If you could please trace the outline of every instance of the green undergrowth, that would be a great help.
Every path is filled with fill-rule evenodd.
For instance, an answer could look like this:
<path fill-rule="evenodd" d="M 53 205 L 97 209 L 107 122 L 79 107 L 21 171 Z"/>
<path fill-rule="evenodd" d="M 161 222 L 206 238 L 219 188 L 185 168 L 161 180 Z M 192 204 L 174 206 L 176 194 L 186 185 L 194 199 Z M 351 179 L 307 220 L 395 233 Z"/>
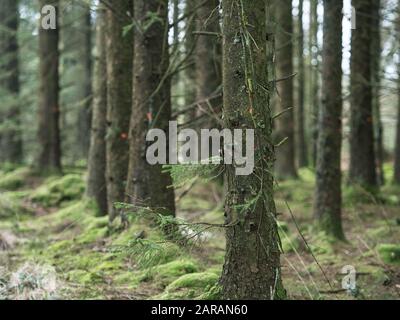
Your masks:
<path fill-rule="evenodd" d="M 51 177 L 46 180 L 37 190 L 33 192 L 30 198 L 33 202 L 38 203 L 45 207 L 52 207 L 59 206 L 64 203 L 76 200 L 81 198 L 84 192 L 85 188 L 85 183 L 81 174 L 69 174 L 62 177 Z"/>
<path fill-rule="evenodd" d="M 22 187 L 24 184 L 26 180 L 32 173 L 31 169 L 30 169 L 26 167 L 21 167 L 11 171 L 8 170 L 0 171 L 0 190 L 4 190 L 13 191 L 18 189 Z"/>

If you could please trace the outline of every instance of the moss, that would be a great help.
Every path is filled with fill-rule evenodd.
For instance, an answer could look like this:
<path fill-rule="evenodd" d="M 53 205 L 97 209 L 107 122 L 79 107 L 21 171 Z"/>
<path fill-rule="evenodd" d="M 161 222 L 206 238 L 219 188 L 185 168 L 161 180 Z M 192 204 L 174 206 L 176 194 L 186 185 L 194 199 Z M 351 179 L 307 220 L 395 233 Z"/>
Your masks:
<path fill-rule="evenodd" d="M 98 274 L 82 270 L 71 270 L 73 271 L 69 271 L 66 275 L 66 279 L 71 282 L 74 283 L 84 285 L 89 285 L 93 286 L 94 284 L 98 284 L 104 282 L 103 278 L 99 275 Z"/>
<path fill-rule="evenodd" d="M 215 286 L 219 278 L 215 273 L 205 272 L 203 273 L 197 273 L 187 274 L 182 276 L 168 285 L 163 293 L 155 298 L 164 300 L 167 299 L 196 299 L 201 296 Z"/>
<path fill-rule="evenodd" d="M 2 175 L 0 177 L 0 189 L 3 190 L 8 190 L 13 191 L 18 189 L 22 187 L 23 186 L 26 179 L 31 173 L 31 169 L 24 167 L 26 168 L 20 168 Z"/>
<path fill-rule="evenodd" d="M 179 259 L 180 260 L 175 260 L 165 264 L 159 265 L 153 268 L 149 269 L 148 273 L 151 278 L 162 285 L 168 284 L 172 282 L 177 278 L 184 275 L 193 273 L 198 272 L 199 268 L 197 264 L 193 261 L 189 260 Z"/>
<path fill-rule="evenodd" d="M 81 175 L 75 174 L 71 174 L 58 178 L 53 177 L 49 179 L 40 187 L 32 194 L 31 199 L 32 201 L 40 204 L 46 207 L 52 207 L 60 205 L 63 202 L 77 200 L 81 199 L 83 195 L 85 188 L 85 184 Z"/>
<path fill-rule="evenodd" d="M 24 215 L 30 215 L 33 213 L 27 207 L 23 206 L 22 201 L 18 198 L 11 196 L 7 193 L 0 193 L 0 218 L 2 219 L 13 218 L 19 218 Z"/>
<path fill-rule="evenodd" d="M 377 250 L 382 260 L 386 263 L 391 264 L 400 265 L 400 245 L 398 244 L 381 244 L 377 246 Z"/>

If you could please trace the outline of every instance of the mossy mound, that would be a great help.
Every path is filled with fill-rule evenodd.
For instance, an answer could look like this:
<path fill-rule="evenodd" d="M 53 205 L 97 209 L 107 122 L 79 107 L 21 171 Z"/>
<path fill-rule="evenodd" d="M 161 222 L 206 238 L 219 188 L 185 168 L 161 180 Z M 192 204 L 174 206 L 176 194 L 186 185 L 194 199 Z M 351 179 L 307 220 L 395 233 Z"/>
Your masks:
<path fill-rule="evenodd" d="M 0 219 L 15 218 L 19 218 L 24 215 L 28 215 L 32 213 L 31 212 L 28 208 L 24 207 L 19 198 L 18 196 L 13 193 L 0 193 Z"/>
<path fill-rule="evenodd" d="M 154 298 L 165 300 L 190 299 L 198 299 L 211 290 L 211 288 L 215 287 L 219 278 L 217 274 L 210 272 L 204 272 L 202 273 L 193 273 L 184 275 L 177 279 L 167 286 L 164 292 L 160 295 Z"/>
<path fill-rule="evenodd" d="M 25 167 L 1 174 L 0 175 L 0 190 L 3 190 L 14 191 L 22 187 L 23 187 L 27 177 L 31 174 L 31 170 L 28 168 Z"/>
<path fill-rule="evenodd" d="M 50 178 L 31 195 L 31 200 L 36 203 L 38 203 L 46 207 L 51 207 L 58 206 L 64 202 L 72 201 L 81 199 L 84 193 L 85 188 L 85 184 L 82 176 L 78 174 L 69 174 L 59 178 Z"/>
<path fill-rule="evenodd" d="M 391 264 L 400 265 L 400 245 L 398 244 L 381 244 L 377 246 L 377 250 L 382 260 L 386 263 Z"/>

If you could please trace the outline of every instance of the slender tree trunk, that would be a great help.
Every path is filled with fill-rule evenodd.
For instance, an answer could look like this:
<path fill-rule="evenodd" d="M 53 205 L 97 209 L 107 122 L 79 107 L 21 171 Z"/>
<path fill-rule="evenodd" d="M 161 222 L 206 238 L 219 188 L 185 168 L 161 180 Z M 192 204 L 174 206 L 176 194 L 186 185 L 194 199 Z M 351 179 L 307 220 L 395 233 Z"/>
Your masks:
<path fill-rule="evenodd" d="M 352 31 L 351 74 L 351 98 L 350 151 L 350 167 L 349 178 L 351 183 L 359 184 L 369 189 L 377 186 L 377 180 L 375 162 L 373 121 L 372 108 L 371 64 L 372 28 L 371 18 L 372 10 L 372 0 L 353 0 L 353 5 L 356 11 L 357 28 Z"/>
<path fill-rule="evenodd" d="M 282 179 L 289 178 L 296 178 L 297 174 L 295 166 L 295 150 L 294 117 L 294 103 L 293 76 L 294 72 L 293 63 L 293 29 L 292 4 L 292 0 L 280 0 L 275 7 L 276 13 L 276 19 L 278 26 L 276 37 L 276 45 L 277 49 L 276 58 L 276 76 L 278 80 L 277 86 L 278 96 L 278 112 L 281 115 L 277 118 L 276 126 L 278 143 L 281 143 L 277 149 L 276 156 L 276 165 L 275 169 L 277 177 Z"/>
<path fill-rule="evenodd" d="M 91 54 L 92 50 L 92 43 L 91 39 L 92 35 L 91 28 L 91 14 L 89 5 L 83 4 L 81 10 L 79 10 L 80 15 L 79 19 L 81 20 L 79 33 L 81 38 L 79 52 L 79 60 L 82 65 L 82 78 L 80 82 L 82 86 L 81 90 L 82 94 L 81 93 L 79 104 L 77 145 L 79 146 L 81 158 L 87 159 L 90 145 L 91 114 L 92 94 L 92 58 Z"/>
<path fill-rule="evenodd" d="M 190 15 L 189 14 L 193 9 L 196 5 L 196 0 L 185 0 L 185 14 L 190 16 L 186 20 L 186 33 L 184 45 L 185 45 L 185 54 L 189 56 L 187 60 L 188 62 L 188 66 L 185 71 L 185 77 L 186 81 L 185 90 L 185 105 L 188 106 L 194 103 L 196 99 L 196 63 L 195 58 L 193 54 L 196 48 L 197 38 L 194 34 L 195 29 L 196 25 L 196 12 Z M 195 118 L 195 108 L 192 112 L 188 112 L 185 120 L 190 121 Z"/>
<path fill-rule="evenodd" d="M 0 161 L 15 163 L 22 162 L 23 153 L 22 150 L 22 137 L 20 125 L 20 110 L 19 93 L 20 89 L 19 78 L 19 49 L 17 37 L 19 22 L 18 1 L 14 0 L 4 0 L 0 2 L 0 71 L 1 75 L 0 82 L 0 95 L 3 96 L 2 109 L 0 116 L 0 146 L 1 150 Z"/>
<path fill-rule="evenodd" d="M 383 129 L 380 106 L 381 64 L 381 33 L 381 0 L 373 0 L 372 3 L 373 7 L 372 8 L 373 29 L 372 36 L 372 76 L 373 102 L 374 136 L 374 143 L 376 155 L 376 162 L 377 176 L 379 185 L 383 185 L 385 182 L 384 172 L 383 168 L 384 160 Z"/>
<path fill-rule="evenodd" d="M 51 5 L 55 7 L 57 12 L 57 25 L 56 29 L 44 29 L 39 26 L 39 43 L 40 73 L 39 118 L 39 130 L 38 134 L 39 142 L 39 155 L 37 164 L 41 172 L 61 172 L 61 158 L 60 135 L 59 120 L 60 116 L 59 95 L 59 50 L 58 46 L 59 42 L 58 14 L 59 0 L 39 0 L 40 8 L 46 5 Z"/>
<path fill-rule="evenodd" d="M 318 70 L 319 64 L 318 57 L 319 59 L 318 32 L 319 28 L 318 17 L 318 0 L 310 0 L 310 20 L 309 43 L 310 67 L 309 95 L 310 103 L 310 108 L 312 137 L 311 136 L 312 144 L 312 153 L 313 165 L 316 166 L 317 156 L 318 125 L 319 101 L 319 74 Z"/>
<path fill-rule="evenodd" d="M 303 18 L 303 0 L 299 0 L 298 28 L 298 92 L 298 105 L 296 109 L 297 111 L 297 144 L 298 164 L 300 168 L 308 166 L 308 150 L 306 141 L 305 128 L 304 100 L 305 98 L 305 78 L 304 55 L 304 41 Z"/>
<path fill-rule="evenodd" d="M 272 64 L 274 53 L 273 30 L 267 30 L 266 22 L 271 20 L 270 1 L 260 0 L 246 1 L 222 0 L 223 16 L 223 53 L 224 119 L 226 129 L 255 129 L 255 151 L 256 167 L 250 176 L 236 176 L 235 165 L 226 165 L 227 192 L 225 206 L 227 246 L 224 267 L 220 281 L 223 299 L 272 299 L 284 298 L 285 294 L 281 281 L 279 239 L 277 230 L 275 205 L 273 198 L 273 177 L 271 172 L 274 159 L 274 147 L 271 140 L 272 126 L 272 119 L 270 107 L 270 97 L 273 92 L 273 79 Z"/>
<path fill-rule="evenodd" d="M 96 25 L 96 44 L 97 54 L 94 67 L 94 77 L 93 88 L 94 96 L 93 103 L 91 137 L 91 142 L 89 152 L 87 190 L 87 196 L 95 200 L 101 214 L 106 214 L 108 209 L 107 202 L 106 169 L 106 132 L 107 124 L 106 120 L 107 112 L 107 83 L 106 44 L 106 22 L 104 9 L 100 8 L 97 12 L 98 13 Z"/>
<path fill-rule="evenodd" d="M 132 115 L 130 129 L 130 153 L 127 192 L 128 200 L 137 205 L 145 205 L 157 210 L 160 214 L 175 215 L 174 193 L 170 174 L 163 171 L 161 164 L 151 165 L 146 161 L 146 153 L 147 149 L 146 136 L 149 129 L 161 129 L 168 134 L 168 127 L 171 116 L 171 100 L 170 93 L 171 87 L 169 71 L 168 34 L 168 0 L 136 0 L 134 9 L 136 21 L 141 25 L 145 24 L 146 16 L 150 13 L 156 15 L 157 19 L 145 30 L 135 29 L 134 63 L 136 67 L 134 71 L 133 84 L 135 92 L 132 107 Z"/>
<path fill-rule="evenodd" d="M 219 0 L 210 0 L 197 10 L 197 26 L 196 30 L 203 33 L 198 38 L 196 45 L 195 55 L 196 61 L 196 87 L 197 91 L 196 98 L 197 101 L 202 101 L 207 99 L 211 96 L 216 94 L 221 85 L 222 80 L 221 69 L 221 44 L 218 35 L 221 31 L 219 23 L 219 12 L 218 10 Z M 205 115 L 203 113 L 211 114 L 216 113 L 222 102 L 221 99 L 212 99 L 207 102 L 201 104 L 202 111 L 197 112 L 197 116 Z M 216 128 L 216 120 L 209 116 L 202 123 L 201 128 Z"/>
<path fill-rule="evenodd" d="M 128 13 L 132 13 L 132 1 L 128 0 L 116 0 L 109 2 L 112 8 L 107 10 L 107 118 L 106 159 L 106 172 L 108 211 L 111 222 L 120 214 L 113 203 L 125 201 L 125 190 L 129 158 L 129 145 L 128 141 L 129 121 L 131 112 L 132 96 L 132 68 L 133 56 L 132 33 L 127 33 L 123 32 L 124 28 L 132 23 Z"/>
<path fill-rule="evenodd" d="M 318 137 L 316 191 L 314 209 L 315 216 L 320 227 L 328 234 L 338 239 L 344 239 L 341 217 L 341 158 L 342 136 L 342 37 L 343 0 L 324 0 L 324 22 L 323 27 L 324 37 L 322 57 L 322 102 L 319 117 L 318 127 L 319 133 Z"/>
<path fill-rule="evenodd" d="M 397 87 L 398 85 L 398 116 L 397 120 L 396 141 L 395 151 L 394 170 L 394 183 L 398 185 L 400 185 L 400 59 L 397 66 L 398 76 Z M 397 18 L 397 35 L 400 35 L 400 5 L 400 1 L 398 1 L 397 10 L 398 17 Z M 398 36 L 398 43 L 400 43 L 399 38 L 400 40 L 400 36 Z"/>

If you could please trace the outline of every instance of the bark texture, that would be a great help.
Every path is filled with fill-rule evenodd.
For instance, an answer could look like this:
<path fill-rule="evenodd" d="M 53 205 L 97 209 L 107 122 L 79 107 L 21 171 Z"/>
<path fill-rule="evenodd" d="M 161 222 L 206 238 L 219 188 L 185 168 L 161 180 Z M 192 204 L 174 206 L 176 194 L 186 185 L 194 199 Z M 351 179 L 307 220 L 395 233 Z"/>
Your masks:
<path fill-rule="evenodd" d="M 281 179 L 298 177 L 295 166 L 295 150 L 294 117 L 294 104 L 293 75 L 294 71 L 293 66 L 293 29 L 292 4 L 292 0 L 281 0 L 275 7 L 275 12 L 277 24 L 276 41 L 276 78 L 279 80 L 277 84 L 278 106 L 278 112 L 280 115 L 276 120 L 277 143 L 281 143 L 277 149 L 276 154 L 276 166 L 275 168 L 276 176 Z"/>
<path fill-rule="evenodd" d="M 274 157 L 274 147 L 271 141 L 272 123 L 270 104 L 270 97 L 274 90 L 272 66 L 274 51 L 272 27 L 269 31 L 266 24 L 272 15 L 269 9 L 270 1 L 258 0 L 250 1 L 222 0 L 223 18 L 223 52 L 224 120 L 226 129 L 255 129 L 255 151 L 256 167 L 250 176 L 236 176 L 234 165 L 226 165 L 227 190 L 225 207 L 226 225 L 226 239 L 227 243 L 225 261 L 220 281 L 223 299 L 274 299 L 283 298 L 285 294 L 281 281 L 279 238 L 277 230 L 275 205 L 273 198 L 273 179 L 272 172 Z"/>
<path fill-rule="evenodd" d="M 132 33 L 127 33 L 123 32 L 124 28 L 132 23 L 128 13 L 132 13 L 132 1 L 128 0 L 115 0 L 109 2 L 113 10 L 107 9 L 107 118 L 106 159 L 106 172 L 108 211 L 111 222 L 119 215 L 119 211 L 115 208 L 114 203 L 124 201 L 129 157 L 129 148 L 128 137 L 132 98 L 132 68 L 133 56 Z"/>
<path fill-rule="evenodd" d="M 20 163 L 23 157 L 22 142 L 22 137 L 20 123 L 20 116 L 19 93 L 20 89 L 19 76 L 19 58 L 18 60 L 19 49 L 17 37 L 19 22 L 18 1 L 14 0 L 3 0 L 0 4 L 0 71 L 1 75 L 0 80 L 0 94 L 2 97 L 2 103 L 0 111 L 0 162 Z"/>
<path fill-rule="evenodd" d="M 349 175 L 350 183 L 357 184 L 368 189 L 375 188 L 377 185 L 376 164 L 375 160 L 373 120 L 372 107 L 371 64 L 372 30 L 372 21 L 371 17 L 372 9 L 372 0 L 353 0 L 352 4 L 355 8 L 356 12 L 357 29 L 352 30 L 351 48 L 351 106 L 350 137 L 350 168 Z"/>
<path fill-rule="evenodd" d="M 322 102 L 320 110 L 318 125 L 319 134 L 318 137 L 317 162 L 316 189 L 314 209 L 314 214 L 320 227 L 328 234 L 339 239 L 344 239 L 344 235 L 341 220 L 341 157 L 342 135 L 342 34 L 342 18 L 343 0 L 324 0 L 324 21 L 323 28 L 324 36 L 323 41 L 322 64 Z"/>
<path fill-rule="evenodd" d="M 39 26 L 39 45 L 40 71 L 39 75 L 40 81 L 39 108 L 39 129 L 38 133 L 39 145 L 39 154 L 37 164 L 40 171 L 45 172 L 57 172 L 61 171 L 60 127 L 59 122 L 60 117 L 59 94 L 59 35 L 58 18 L 59 0 L 39 0 L 41 8 L 46 5 L 51 5 L 56 8 L 57 16 L 57 25 L 56 29 L 44 29 Z"/>
<path fill-rule="evenodd" d="M 169 121 L 171 117 L 171 81 L 169 73 L 168 30 L 168 0 L 137 0 L 134 7 L 135 19 L 140 25 L 148 25 L 145 29 L 135 28 L 134 65 L 133 87 L 134 95 L 132 106 L 132 115 L 130 129 L 129 169 L 127 191 L 128 201 L 139 206 L 148 206 L 163 214 L 174 215 L 175 211 L 174 193 L 170 174 L 163 171 L 161 164 L 151 165 L 146 160 L 147 147 L 146 136 L 149 129 L 161 129 L 167 133 Z M 149 23 L 149 16 L 155 16 L 158 18 Z"/>
<path fill-rule="evenodd" d="M 106 214 L 108 209 L 107 202 L 106 169 L 106 134 L 107 124 L 106 120 L 107 112 L 107 78 L 106 55 L 106 27 L 105 12 L 101 7 L 98 12 L 96 27 L 96 48 L 97 54 L 94 67 L 94 77 L 93 88 L 94 96 L 92 108 L 92 117 L 91 140 L 89 154 L 88 167 L 87 196 L 95 200 L 99 209 L 100 214 Z"/>

